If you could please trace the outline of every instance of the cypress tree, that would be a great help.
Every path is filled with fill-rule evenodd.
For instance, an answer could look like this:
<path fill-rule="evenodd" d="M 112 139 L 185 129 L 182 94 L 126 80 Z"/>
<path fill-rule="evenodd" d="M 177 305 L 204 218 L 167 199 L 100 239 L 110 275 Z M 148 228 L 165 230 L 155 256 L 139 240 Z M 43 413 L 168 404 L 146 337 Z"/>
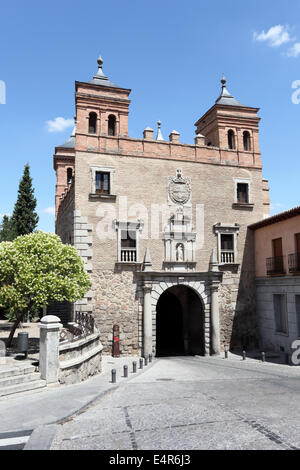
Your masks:
<path fill-rule="evenodd" d="M 16 202 L 14 208 L 13 214 L 11 220 L 12 228 L 15 233 L 15 236 L 25 235 L 33 232 L 36 227 L 38 223 L 39 218 L 35 210 L 37 202 L 34 196 L 34 190 L 32 186 L 32 178 L 30 177 L 29 164 L 26 164 L 24 168 L 24 173 L 19 185 L 18 193 L 18 197 Z"/>

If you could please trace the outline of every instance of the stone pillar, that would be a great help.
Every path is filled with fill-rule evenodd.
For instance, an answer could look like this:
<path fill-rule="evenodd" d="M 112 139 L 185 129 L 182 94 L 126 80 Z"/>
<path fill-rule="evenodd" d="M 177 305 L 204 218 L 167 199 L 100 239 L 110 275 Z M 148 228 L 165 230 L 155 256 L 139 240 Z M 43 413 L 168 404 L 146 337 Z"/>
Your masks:
<path fill-rule="evenodd" d="M 220 354 L 220 328 L 219 313 L 218 290 L 218 283 L 212 281 L 211 286 L 211 336 L 212 354 L 216 355 Z"/>
<path fill-rule="evenodd" d="M 4 341 L 0 340 L 0 365 L 2 365 L 6 363 L 6 358 L 5 360 L 6 352 L 6 346 Z"/>
<path fill-rule="evenodd" d="M 144 291 L 144 299 L 143 322 L 143 351 L 144 357 L 148 357 L 149 354 L 152 354 L 152 316 L 151 293 L 151 285 L 144 285 L 143 289 Z"/>
<path fill-rule="evenodd" d="M 58 317 L 53 315 L 46 315 L 41 320 L 39 325 L 40 329 L 40 353 L 39 366 L 41 377 L 41 379 L 46 380 L 47 384 L 58 382 L 59 364 L 59 331 L 62 326 Z"/>

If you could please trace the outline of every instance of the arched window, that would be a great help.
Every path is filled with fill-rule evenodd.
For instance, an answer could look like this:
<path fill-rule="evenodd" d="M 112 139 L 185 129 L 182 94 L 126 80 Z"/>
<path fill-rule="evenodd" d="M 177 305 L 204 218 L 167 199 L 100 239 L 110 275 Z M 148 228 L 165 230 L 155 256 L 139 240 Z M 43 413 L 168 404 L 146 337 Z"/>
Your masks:
<path fill-rule="evenodd" d="M 235 149 L 235 140 L 234 131 L 230 129 L 228 132 L 228 145 L 229 149 Z"/>
<path fill-rule="evenodd" d="M 97 128 L 97 114 L 93 112 L 92 111 L 89 115 L 89 133 L 92 134 L 96 134 Z"/>
<path fill-rule="evenodd" d="M 73 172 L 72 168 L 67 168 L 67 181 L 68 185 L 70 183 L 72 183 L 73 177 Z"/>
<path fill-rule="evenodd" d="M 111 136 L 115 136 L 116 132 L 116 117 L 114 115 L 110 115 L 108 118 L 108 135 Z"/>
<path fill-rule="evenodd" d="M 250 151 L 251 149 L 250 133 L 248 131 L 244 131 L 243 134 L 243 142 L 244 150 L 246 151 Z"/>

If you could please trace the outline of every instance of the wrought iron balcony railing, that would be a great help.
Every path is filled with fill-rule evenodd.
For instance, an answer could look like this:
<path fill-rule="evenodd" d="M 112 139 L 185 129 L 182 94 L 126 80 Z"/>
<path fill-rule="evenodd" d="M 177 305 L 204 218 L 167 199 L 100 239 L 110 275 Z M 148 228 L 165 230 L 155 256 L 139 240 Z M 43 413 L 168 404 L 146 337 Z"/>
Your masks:
<path fill-rule="evenodd" d="M 280 256 L 276 257 L 266 258 L 266 267 L 267 275 L 284 274 L 285 274 L 284 265 L 284 256 Z"/>
<path fill-rule="evenodd" d="M 293 253 L 288 255 L 288 268 L 290 273 L 300 272 L 300 253 Z"/>

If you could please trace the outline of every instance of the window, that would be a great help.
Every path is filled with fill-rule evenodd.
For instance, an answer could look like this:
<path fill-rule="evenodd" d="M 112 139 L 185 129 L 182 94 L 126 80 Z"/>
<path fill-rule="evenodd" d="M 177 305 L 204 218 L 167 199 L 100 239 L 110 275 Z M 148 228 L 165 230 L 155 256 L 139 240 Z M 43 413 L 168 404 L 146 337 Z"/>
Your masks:
<path fill-rule="evenodd" d="M 234 263 L 234 241 L 233 234 L 221 234 L 221 263 Z"/>
<path fill-rule="evenodd" d="M 96 172 L 95 189 L 96 194 L 109 194 L 110 192 L 110 173 L 106 172 L 98 172 L 100 171 Z"/>
<path fill-rule="evenodd" d="M 90 166 L 91 176 L 91 191 L 88 198 L 95 199 L 106 199 L 115 200 L 116 196 L 114 193 L 114 176 L 115 170 L 113 167 L 95 166 Z"/>
<path fill-rule="evenodd" d="M 115 136 L 116 132 L 116 117 L 114 115 L 110 115 L 108 118 L 108 135 L 111 136 Z"/>
<path fill-rule="evenodd" d="M 274 294 L 273 297 L 274 314 L 275 320 L 275 328 L 276 332 L 283 333 L 287 333 L 287 321 L 286 308 L 285 295 L 283 294 Z"/>
<path fill-rule="evenodd" d="M 139 234 L 142 230 L 144 223 L 142 219 L 138 219 L 138 222 L 119 222 L 114 219 L 113 226 L 117 232 L 118 242 L 118 263 L 134 263 L 138 262 L 139 258 Z"/>
<path fill-rule="evenodd" d="M 233 130 L 229 130 L 227 134 L 228 138 L 228 148 L 231 149 L 235 149 L 235 139 L 234 132 Z"/>
<path fill-rule="evenodd" d="M 237 183 L 237 203 L 248 203 L 249 201 L 249 188 L 247 183 Z"/>
<path fill-rule="evenodd" d="M 248 131 L 244 131 L 243 134 L 243 142 L 244 150 L 246 151 L 250 151 L 251 149 L 250 133 Z"/>
<path fill-rule="evenodd" d="M 67 168 L 67 184 L 68 184 L 72 183 L 73 177 L 73 172 L 72 168 Z"/>
<path fill-rule="evenodd" d="M 89 115 L 89 133 L 92 134 L 96 134 L 97 128 L 97 114 L 93 112 L 92 111 Z"/>
<path fill-rule="evenodd" d="M 218 238 L 218 256 L 219 264 L 238 264 L 237 239 L 239 232 L 240 225 L 236 223 L 237 224 L 231 225 L 218 223 L 214 225 L 214 231 Z"/>
<path fill-rule="evenodd" d="M 137 259 L 136 254 L 136 230 L 131 230 L 129 227 L 129 223 L 127 227 L 127 228 L 121 230 L 121 262 L 136 262 Z"/>
<path fill-rule="evenodd" d="M 282 248 L 282 238 L 272 239 L 272 251 L 273 255 L 271 258 L 267 258 L 266 261 L 267 275 L 276 275 L 284 274 L 284 260 Z"/>

